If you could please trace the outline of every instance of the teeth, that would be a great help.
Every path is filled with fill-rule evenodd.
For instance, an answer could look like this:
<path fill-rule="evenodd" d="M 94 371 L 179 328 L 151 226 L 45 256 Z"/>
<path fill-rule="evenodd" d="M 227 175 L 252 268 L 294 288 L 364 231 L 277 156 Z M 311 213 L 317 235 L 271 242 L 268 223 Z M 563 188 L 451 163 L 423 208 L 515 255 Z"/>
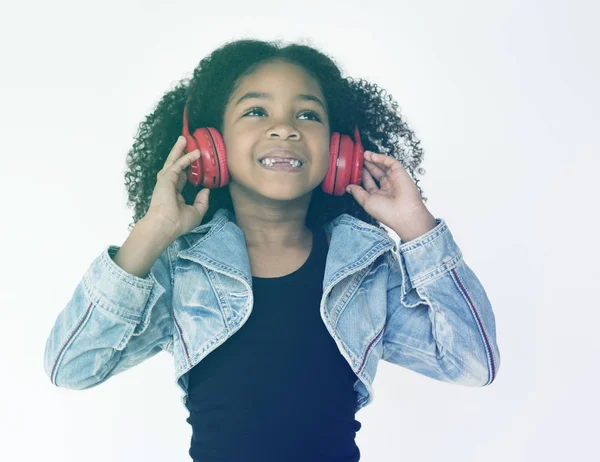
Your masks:
<path fill-rule="evenodd" d="M 264 165 L 271 166 L 275 163 L 275 159 L 271 158 L 266 158 L 259 161 Z M 303 164 L 299 161 L 294 159 L 290 159 L 289 162 L 293 167 L 301 167 Z M 279 159 L 278 162 L 280 162 Z"/>

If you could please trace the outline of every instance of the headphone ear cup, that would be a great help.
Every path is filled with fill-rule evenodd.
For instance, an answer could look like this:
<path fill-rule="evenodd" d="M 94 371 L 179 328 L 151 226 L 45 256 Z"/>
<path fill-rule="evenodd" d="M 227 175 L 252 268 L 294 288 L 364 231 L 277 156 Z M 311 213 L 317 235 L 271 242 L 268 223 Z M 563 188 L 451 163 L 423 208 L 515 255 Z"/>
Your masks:
<path fill-rule="evenodd" d="M 222 187 L 228 184 L 229 180 L 229 174 L 227 166 L 227 156 L 224 142 L 221 135 L 216 128 L 208 127 L 202 127 L 195 130 L 192 137 L 188 139 L 188 146 L 186 151 L 190 152 L 196 149 L 200 149 L 200 158 L 190 164 L 190 168 L 188 172 L 188 180 L 193 186 L 197 187 L 201 185 L 210 189 Z M 193 144 L 190 149 L 190 142 Z"/>
<path fill-rule="evenodd" d="M 322 184 L 322 190 L 326 193 L 331 195 L 340 196 L 346 193 L 346 187 L 351 183 L 359 185 L 362 173 L 362 146 L 359 141 L 357 146 L 350 137 L 346 135 L 335 132 L 331 134 L 329 157 L 329 168 Z M 357 132 L 355 128 L 355 137 Z"/>
<path fill-rule="evenodd" d="M 340 133 L 336 132 L 332 132 L 330 140 L 329 155 L 329 164 L 327 172 L 325 177 L 321 185 L 323 191 L 328 194 L 333 195 L 336 177 L 337 163 L 339 153 Z"/>

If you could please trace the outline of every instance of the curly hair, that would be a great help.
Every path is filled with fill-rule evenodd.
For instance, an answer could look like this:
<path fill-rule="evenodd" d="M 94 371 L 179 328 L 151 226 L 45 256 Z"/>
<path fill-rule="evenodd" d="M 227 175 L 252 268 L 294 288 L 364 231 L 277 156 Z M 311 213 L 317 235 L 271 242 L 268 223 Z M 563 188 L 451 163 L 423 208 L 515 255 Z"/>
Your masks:
<path fill-rule="evenodd" d="M 125 182 L 128 193 L 128 206 L 135 206 L 134 221 L 129 225 L 130 229 L 147 213 L 159 172 L 176 140 L 182 133 L 184 107 L 189 96 L 188 117 L 190 133 L 199 127 L 214 127 L 222 133 L 224 113 L 228 100 L 238 87 L 240 79 L 256 70 L 262 64 L 275 60 L 298 64 L 320 83 L 329 111 L 330 131 L 353 135 L 354 125 L 358 124 L 364 149 L 399 159 L 415 182 L 423 201 L 427 202 L 413 171 L 422 162 L 423 152 L 413 132 L 397 112 L 398 104 L 385 91 L 362 79 L 344 78 L 332 58 L 310 46 L 299 44 L 291 44 L 282 47 L 279 40 L 268 42 L 250 39 L 227 42 L 203 59 L 194 70 L 192 78 L 180 80 L 171 91 L 165 93 L 153 112 L 141 123 L 133 145 L 127 155 L 127 169 L 125 173 Z M 306 217 L 306 227 L 321 226 L 344 212 L 379 228 L 380 223 L 364 211 L 351 194 L 334 196 L 324 193 L 319 186 L 313 190 Z M 235 216 L 228 185 L 211 190 L 208 209 L 200 224 L 208 223 L 218 209 L 227 208 Z M 181 193 L 187 205 L 192 205 L 199 189 L 187 182 Z M 423 174 L 424 170 L 419 168 L 418 173 Z"/>

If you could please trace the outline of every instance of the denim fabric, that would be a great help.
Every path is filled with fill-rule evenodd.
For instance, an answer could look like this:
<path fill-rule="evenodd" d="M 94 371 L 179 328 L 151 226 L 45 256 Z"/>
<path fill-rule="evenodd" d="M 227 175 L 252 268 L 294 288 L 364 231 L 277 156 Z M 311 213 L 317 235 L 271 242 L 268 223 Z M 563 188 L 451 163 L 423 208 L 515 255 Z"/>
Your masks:
<path fill-rule="evenodd" d="M 437 380 L 467 386 L 485 386 L 493 383 L 500 365 L 494 313 L 483 286 L 467 264 L 445 221 L 437 217 L 435 228 L 415 239 L 398 246 L 384 228 L 376 227 L 344 213 L 324 226 L 331 239 L 326 263 L 320 312 L 323 323 L 357 377 L 354 387 L 357 392 L 356 412 L 374 399 L 373 383 L 380 359 L 398 365 Z M 183 392 L 181 402 L 187 407 L 188 371 L 239 330 L 251 314 L 253 304 L 252 275 L 243 231 L 235 223 L 231 212 L 220 208 L 209 223 L 201 225 L 174 241 L 161 255 L 144 279 L 123 271 L 112 259 L 120 247 L 109 245 L 91 264 L 76 287 L 71 299 L 59 314 L 47 340 L 44 356 L 45 370 L 52 383 L 59 387 L 81 390 L 93 387 L 164 350 L 174 358 L 174 382 Z"/>

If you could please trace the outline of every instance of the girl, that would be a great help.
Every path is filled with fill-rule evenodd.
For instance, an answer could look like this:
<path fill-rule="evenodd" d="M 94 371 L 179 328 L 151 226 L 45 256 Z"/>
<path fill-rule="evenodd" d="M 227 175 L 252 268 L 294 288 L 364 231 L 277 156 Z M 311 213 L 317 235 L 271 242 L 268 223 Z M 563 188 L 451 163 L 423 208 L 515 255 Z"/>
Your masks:
<path fill-rule="evenodd" d="M 353 440 L 361 426 L 354 414 L 373 400 L 373 383 L 380 358 L 437 380 L 468 386 L 487 386 L 495 379 L 500 363 L 493 311 L 482 285 L 467 265 L 444 220 L 428 212 L 413 173 L 423 158 L 418 140 L 396 113 L 397 106 L 374 85 L 344 77 L 330 57 L 308 46 L 242 40 L 226 44 L 201 61 L 191 78 L 164 95 L 154 112 L 148 116 L 128 156 L 126 182 L 135 211 L 134 228 L 122 247 L 108 246 L 92 264 L 54 324 L 45 349 L 45 370 L 55 386 L 81 390 L 93 387 L 164 350 L 174 357 L 175 381 L 182 390 L 192 429 L 190 455 L 194 461 L 358 461 L 361 453 Z M 399 247 L 386 231 L 384 225 L 400 237 Z"/>

